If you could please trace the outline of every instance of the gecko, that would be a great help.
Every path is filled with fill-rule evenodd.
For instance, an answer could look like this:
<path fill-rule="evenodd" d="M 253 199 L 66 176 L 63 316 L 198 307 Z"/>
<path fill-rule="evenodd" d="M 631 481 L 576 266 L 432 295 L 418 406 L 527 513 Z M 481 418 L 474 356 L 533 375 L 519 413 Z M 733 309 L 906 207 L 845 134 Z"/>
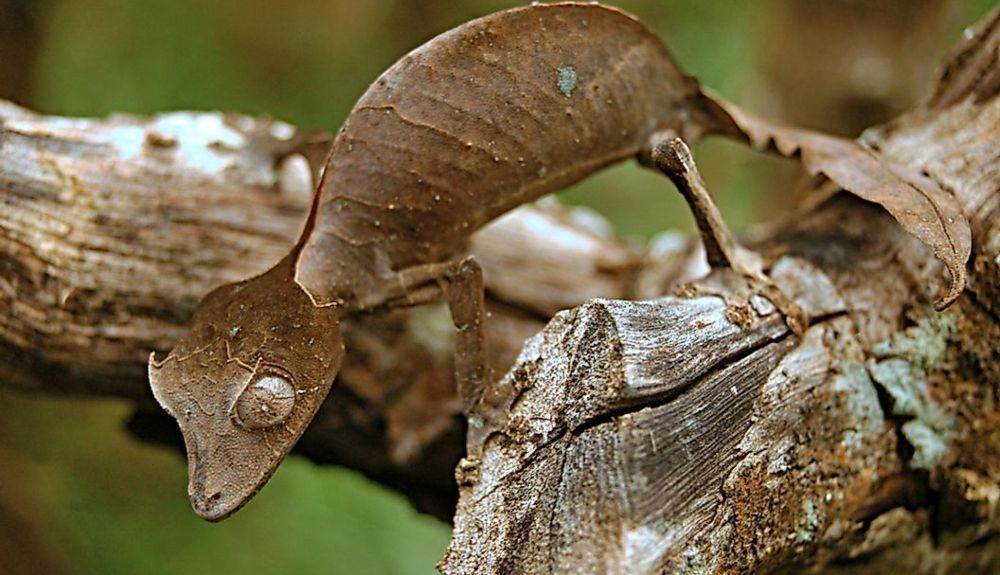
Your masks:
<path fill-rule="evenodd" d="M 696 80 L 680 71 L 661 41 L 640 20 L 620 10 L 595 3 L 557 3 L 518 7 L 470 21 L 442 34 L 410 52 L 381 74 L 359 99 L 334 140 L 301 235 L 289 253 L 267 273 L 210 291 L 195 309 L 192 326 L 165 359 L 150 355 L 149 378 L 154 397 L 179 424 L 188 454 L 189 496 L 196 513 L 212 522 L 230 516 L 259 491 L 308 426 L 332 386 L 346 353 L 339 326 L 344 315 L 446 301 L 457 329 L 455 365 L 459 394 L 470 422 L 477 418 L 483 390 L 489 383 L 484 341 L 482 271 L 466 251 L 470 234 L 516 206 L 564 188 L 609 165 L 634 157 L 666 174 L 689 200 L 712 266 L 726 266 L 749 277 L 761 278 L 760 264 L 731 237 L 709 197 L 685 144 L 710 133 L 745 138 L 716 98 L 707 96 Z"/>

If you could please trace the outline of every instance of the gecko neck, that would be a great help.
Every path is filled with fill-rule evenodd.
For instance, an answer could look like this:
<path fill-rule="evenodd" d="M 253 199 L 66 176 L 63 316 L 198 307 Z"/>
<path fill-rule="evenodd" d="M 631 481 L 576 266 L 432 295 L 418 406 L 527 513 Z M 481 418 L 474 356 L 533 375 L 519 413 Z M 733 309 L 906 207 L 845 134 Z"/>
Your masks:
<path fill-rule="evenodd" d="M 393 274 L 385 257 L 375 244 L 353 245 L 343 240 L 326 237 L 322 243 L 307 239 L 295 248 L 295 280 L 310 296 L 317 305 L 339 304 L 348 309 L 364 308 L 363 302 L 367 295 L 380 289 Z"/>

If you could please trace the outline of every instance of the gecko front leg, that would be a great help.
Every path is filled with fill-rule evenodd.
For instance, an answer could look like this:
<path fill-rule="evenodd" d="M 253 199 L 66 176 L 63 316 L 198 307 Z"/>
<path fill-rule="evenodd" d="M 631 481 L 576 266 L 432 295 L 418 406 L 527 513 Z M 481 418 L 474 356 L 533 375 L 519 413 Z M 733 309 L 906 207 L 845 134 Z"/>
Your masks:
<path fill-rule="evenodd" d="M 492 381 L 492 375 L 488 361 L 484 322 L 485 318 L 485 291 L 481 266 L 473 257 L 467 257 L 456 262 L 449 268 L 447 276 L 449 280 L 445 290 L 445 295 L 456 331 L 454 362 L 459 395 L 466 413 L 471 418 L 482 416 L 478 412 L 485 392 Z"/>
<path fill-rule="evenodd" d="M 477 453 L 484 439 L 500 426 L 506 412 L 506 395 L 493 387 L 495 380 L 489 361 L 485 332 L 485 291 L 481 266 L 470 256 L 458 260 L 422 265 L 402 270 L 397 274 L 393 288 L 402 291 L 395 299 L 382 303 L 388 306 L 408 306 L 445 301 L 448 306 L 456 332 L 453 361 L 458 394 L 469 425 L 467 444 L 471 453 Z"/>
<path fill-rule="evenodd" d="M 485 334 L 485 292 L 482 269 L 472 256 L 460 259 L 415 266 L 401 270 L 395 274 L 384 293 L 392 295 L 368 302 L 373 307 L 407 307 L 444 301 L 448 305 L 456 331 L 454 358 L 455 373 L 459 396 L 465 412 L 471 421 L 481 421 L 485 418 L 480 412 L 484 394 L 492 381 L 492 374 L 489 366 Z"/>
<path fill-rule="evenodd" d="M 695 164 L 689 149 L 683 141 L 672 134 L 661 134 L 653 137 L 649 157 L 653 165 L 673 182 L 692 209 L 705 249 L 708 262 L 712 268 L 728 268 L 748 279 L 753 288 L 772 301 L 785 317 L 786 324 L 795 333 L 801 335 L 810 322 L 807 314 L 778 287 L 763 271 L 763 261 L 759 254 L 740 245 L 726 225 L 705 184 Z"/>

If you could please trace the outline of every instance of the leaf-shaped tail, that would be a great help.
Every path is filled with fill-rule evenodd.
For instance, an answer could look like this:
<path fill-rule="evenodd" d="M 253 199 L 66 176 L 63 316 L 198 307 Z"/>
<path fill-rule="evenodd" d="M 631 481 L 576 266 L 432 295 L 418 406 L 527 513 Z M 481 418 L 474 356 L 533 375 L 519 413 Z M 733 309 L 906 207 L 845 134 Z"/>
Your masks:
<path fill-rule="evenodd" d="M 933 249 L 935 255 L 949 270 L 951 279 L 948 291 L 935 302 L 935 309 L 943 310 L 956 300 L 963 290 L 966 282 L 966 264 L 971 254 L 971 229 L 956 198 L 941 188 L 934 180 L 907 168 L 890 163 L 876 151 L 856 141 L 802 129 L 782 126 L 757 117 L 704 90 L 704 106 L 712 111 L 716 121 L 713 132 L 743 138 L 759 149 L 772 149 L 787 157 L 799 156 L 806 171 L 813 175 L 821 174 L 845 190 L 885 208 L 905 230 Z"/>

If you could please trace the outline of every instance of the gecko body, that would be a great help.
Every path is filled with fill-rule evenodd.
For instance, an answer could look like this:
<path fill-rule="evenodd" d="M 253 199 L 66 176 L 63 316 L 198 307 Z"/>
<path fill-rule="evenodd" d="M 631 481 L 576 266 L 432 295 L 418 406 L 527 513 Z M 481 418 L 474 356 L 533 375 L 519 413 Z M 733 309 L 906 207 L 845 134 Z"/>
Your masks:
<path fill-rule="evenodd" d="M 578 181 L 599 169 L 650 150 L 654 134 L 667 133 L 693 140 L 706 131 L 723 131 L 695 81 L 681 73 L 658 38 L 635 18 L 615 9 L 591 3 L 563 3 L 518 8 L 483 17 L 448 31 L 403 57 L 378 78 L 356 104 L 334 142 L 304 230 L 288 256 L 263 275 L 216 289 L 198 305 L 191 329 L 164 360 L 150 359 L 149 375 L 155 398 L 179 423 L 188 450 L 190 499 L 197 513 L 209 520 L 225 519 L 262 487 L 314 417 L 338 372 L 345 352 L 338 327 L 343 314 L 441 300 L 448 295 L 442 285 L 476 285 L 478 269 L 458 263 L 471 233 L 505 212 Z M 455 323 L 481 328 L 477 314 L 483 304 L 480 296 L 449 298 Z M 483 380 L 481 348 L 460 356 L 469 379 Z"/>

